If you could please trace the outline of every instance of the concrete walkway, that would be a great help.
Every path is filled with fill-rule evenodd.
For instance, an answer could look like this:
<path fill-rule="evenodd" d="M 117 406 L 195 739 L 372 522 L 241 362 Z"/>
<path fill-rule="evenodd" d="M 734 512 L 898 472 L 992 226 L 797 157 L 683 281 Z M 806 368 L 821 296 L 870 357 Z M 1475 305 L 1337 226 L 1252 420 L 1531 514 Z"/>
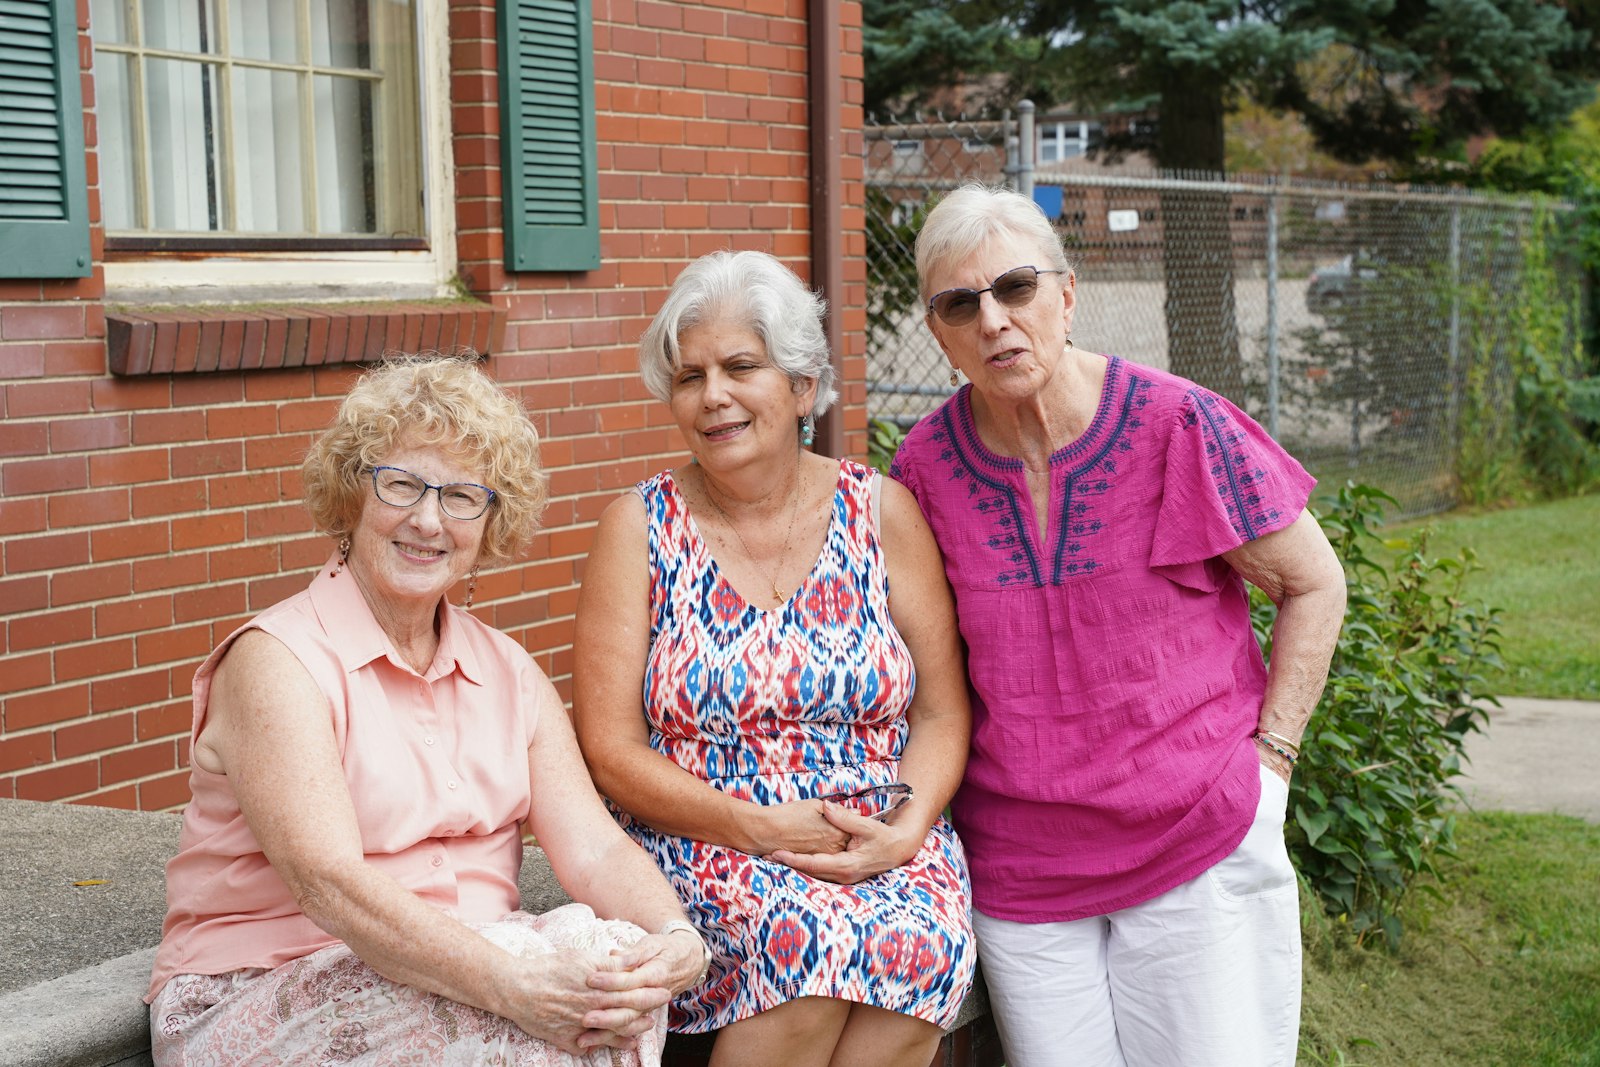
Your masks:
<path fill-rule="evenodd" d="M 1470 761 L 1457 783 L 1462 786 L 1467 803 L 1476 810 L 1497 810 L 1527 813 L 1561 813 L 1600 823 L 1600 702 L 1501 697 L 1501 708 L 1490 708 L 1487 733 L 1470 735 L 1465 749 Z"/>

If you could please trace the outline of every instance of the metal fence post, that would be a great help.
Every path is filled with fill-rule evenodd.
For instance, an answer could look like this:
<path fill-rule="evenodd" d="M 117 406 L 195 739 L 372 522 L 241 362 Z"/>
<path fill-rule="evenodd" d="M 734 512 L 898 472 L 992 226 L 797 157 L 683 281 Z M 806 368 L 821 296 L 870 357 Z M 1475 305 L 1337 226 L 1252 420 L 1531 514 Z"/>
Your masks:
<path fill-rule="evenodd" d="M 1448 259 L 1449 263 L 1450 311 L 1448 339 L 1448 381 L 1446 423 L 1451 457 L 1459 456 L 1460 446 L 1459 411 L 1462 383 L 1460 369 L 1461 291 L 1461 204 L 1451 203 Z"/>
<path fill-rule="evenodd" d="M 1032 199 L 1034 190 L 1035 150 L 1034 146 L 1035 128 L 1035 106 L 1033 101 L 1024 99 L 1019 104 L 1019 133 L 1018 190 L 1023 196 Z"/>
<path fill-rule="evenodd" d="M 1267 196 L 1267 301 L 1266 348 L 1268 384 L 1267 394 L 1268 432 L 1276 440 L 1279 436 L 1280 370 L 1279 354 L 1278 233 L 1278 196 L 1274 193 Z"/>

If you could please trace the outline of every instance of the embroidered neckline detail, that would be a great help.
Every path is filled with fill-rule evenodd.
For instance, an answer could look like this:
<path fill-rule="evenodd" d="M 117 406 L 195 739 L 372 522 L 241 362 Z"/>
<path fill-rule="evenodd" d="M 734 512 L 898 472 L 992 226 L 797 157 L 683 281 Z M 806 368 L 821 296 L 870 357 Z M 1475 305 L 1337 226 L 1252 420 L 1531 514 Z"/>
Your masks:
<path fill-rule="evenodd" d="M 1114 488 L 1122 455 L 1132 450 L 1132 433 L 1143 425 L 1139 413 L 1149 401 L 1151 382 L 1126 370 L 1124 360 L 1109 356 L 1107 371 L 1095 417 L 1084 434 L 1051 455 L 1053 521 L 1049 525 L 1050 550 L 1047 558 L 1029 530 L 1027 515 L 1032 502 L 1011 480 L 1024 469 L 1020 460 L 993 454 L 980 441 L 971 418 L 970 397 L 962 395 L 935 415 L 934 439 L 941 442 L 940 459 L 947 464 L 951 480 L 966 481 L 971 507 L 993 523 L 985 544 L 1005 562 L 993 579 L 1003 586 L 1028 583 L 1038 586 L 1061 584 L 1065 578 L 1095 572 L 1101 565 L 1089 552 L 1092 538 L 1105 528 L 1094 514 L 1093 500 Z M 1044 575 L 1044 558 L 1050 561 L 1048 580 Z M 1058 500 L 1055 483 L 1060 479 Z"/>
<path fill-rule="evenodd" d="M 1088 427 L 1074 440 L 1051 454 L 1050 461 L 1052 468 L 1077 459 L 1095 448 L 1097 440 L 1103 433 L 1117 404 L 1116 398 L 1125 369 L 1125 361 L 1120 357 L 1110 354 L 1095 413 Z M 971 403 L 971 383 L 966 383 L 957 393 L 955 407 L 964 451 L 992 470 L 1019 471 L 1024 467 L 1020 459 L 999 455 L 984 444 L 977 430 Z"/>

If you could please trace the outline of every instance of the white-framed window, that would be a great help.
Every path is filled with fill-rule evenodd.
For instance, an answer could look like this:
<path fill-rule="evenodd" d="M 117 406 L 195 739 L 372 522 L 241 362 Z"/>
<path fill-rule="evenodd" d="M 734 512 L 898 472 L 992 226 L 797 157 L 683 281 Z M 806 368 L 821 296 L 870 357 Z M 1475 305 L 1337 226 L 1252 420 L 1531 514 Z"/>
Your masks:
<path fill-rule="evenodd" d="M 117 300 L 171 302 L 378 295 L 391 298 L 439 295 L 455 270 L 448 135 L 446 0 L 91 0 L 108 295 Z"/>
<path fill-rule="evenodd" d="M 1099 123 L 1085 121 L 1042 122 L 1036 126 L 1037 162 L 1042 163 L 1059 162 L 1085 153 L 1093 140 L 1100 136 L 1101 127 Z"/>

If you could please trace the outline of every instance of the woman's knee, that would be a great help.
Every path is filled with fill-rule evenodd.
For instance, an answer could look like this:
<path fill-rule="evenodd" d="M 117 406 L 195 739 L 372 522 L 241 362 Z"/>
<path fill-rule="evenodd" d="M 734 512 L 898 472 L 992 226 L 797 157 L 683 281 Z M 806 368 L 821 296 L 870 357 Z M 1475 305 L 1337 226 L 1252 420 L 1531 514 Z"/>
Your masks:
<path fill-rule="evenodd" d="M 902 1064 L 923 1067 L 932 1059 L 943 1031 L 935 1024 L 912 1016 L 865 1004 L 854 1004 L 851 1008 L 847 1022 L 834 1050 L 829 1067 L 897 1067 Z"/>
<path fill-rule="evenodd" d="M 844 1001 L 823 997 L 803 997 L 772 1008 L 722 1028 L 714 1045 L 711 1067 L 758 1067 L 765 1064 L 801 1067 L 827 1065 L 848 1021 L 852 1005 Z"/>

